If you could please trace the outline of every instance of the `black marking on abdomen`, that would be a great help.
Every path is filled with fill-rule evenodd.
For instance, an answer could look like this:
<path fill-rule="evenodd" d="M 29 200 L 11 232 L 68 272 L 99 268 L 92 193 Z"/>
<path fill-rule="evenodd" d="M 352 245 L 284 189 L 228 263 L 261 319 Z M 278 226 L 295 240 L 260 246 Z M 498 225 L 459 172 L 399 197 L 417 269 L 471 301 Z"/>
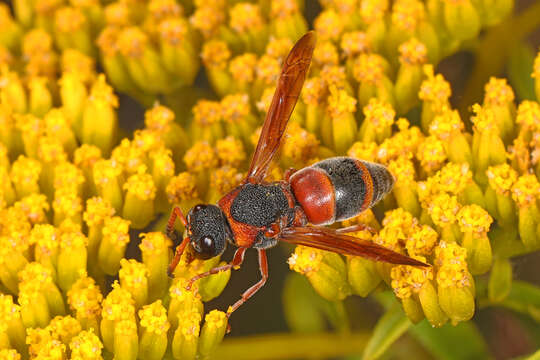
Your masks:
<path fill-rule="evenodd" d="M 283 191 L 279 185 L 245 184 L 233 201 L 230 210 L 232 218 L 237 221 L 258 227 L 268 226 L 277 220 L 289 210 L 289 206 L 288 201 Z"/>
<path fill-rule="evenodd" d="M 366 194 L 366 185 L 362 177 L 362 173 L 355 163 L 355 159 L 344 157 L 336 157 L 324 160 L 313 165 L 313 167 L 317 167 L 323 169 L 329 177 L 334 187 L 336 208 L 335 213 L 335 221 L 339 221 L 345 219 L 353 217 L 359 213 Z"/>

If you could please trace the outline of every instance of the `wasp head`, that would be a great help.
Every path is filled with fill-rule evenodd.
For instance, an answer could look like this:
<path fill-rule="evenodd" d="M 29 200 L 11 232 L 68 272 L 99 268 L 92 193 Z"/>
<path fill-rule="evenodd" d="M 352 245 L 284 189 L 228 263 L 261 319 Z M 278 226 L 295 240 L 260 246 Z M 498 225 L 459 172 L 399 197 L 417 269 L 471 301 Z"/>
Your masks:
<path fill-rule="evenodd" d="M 188 229 L 188 233 L 192 250 L 192 254 L 195 258 L 205 260 L 222 254 L 226 247 L 226 241 L 232 237 L 232 234 L 222 210 L 218 206 L 212 205 L 201 205 L 194 206 L 187 215 Z"/>

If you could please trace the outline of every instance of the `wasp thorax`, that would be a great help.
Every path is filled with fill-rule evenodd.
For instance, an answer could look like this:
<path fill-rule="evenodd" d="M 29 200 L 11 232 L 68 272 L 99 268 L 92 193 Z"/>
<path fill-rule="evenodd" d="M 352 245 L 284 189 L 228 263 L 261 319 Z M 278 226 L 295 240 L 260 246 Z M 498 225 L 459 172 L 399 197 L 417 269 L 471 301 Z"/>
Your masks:
<path fill-rule="evenodd" d="M 221 209 L 214 205 L 197 205 L 188 212 L 188 231 L 192 247 L 194 251 L 194 257 L 201 259 L 208 259 L 219 255 L 223 253 L 226 247 L 226 240 L 231 237 L 231 232 Z"/>

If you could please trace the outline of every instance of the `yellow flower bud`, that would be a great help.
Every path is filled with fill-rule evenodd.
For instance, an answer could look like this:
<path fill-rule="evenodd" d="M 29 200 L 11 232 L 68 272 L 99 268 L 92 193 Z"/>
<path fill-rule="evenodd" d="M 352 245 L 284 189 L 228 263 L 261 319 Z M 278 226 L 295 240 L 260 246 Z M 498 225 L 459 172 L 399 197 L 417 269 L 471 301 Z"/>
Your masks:
<path fill-rule="evenodd" d="M 178 313 L 178 317 L 177 321 L 180 324 L 176 330 L 172 342 L 172 351 L 174 359 L 183 360 L 194 360 L 197 356 L 197 350 L 199 339 L 201 315 L 199 312 L 185 312 L 181 313 Z"/>
<path fill-rule="evenodd" d="M 86 247 L 87 243 L 87 237 L 80 232 L 70 231 L 62 234 L 60 238 L 60 248 L 58 256 L 58 264 L 57 268 L 58 276 L 58 283 L 60 287 L 64 292 L 68 291 L 75 282 L 80 276 L 80 271 L 84 272 L 87 266 L 87 251 Z"/>
<path fill-rule="evenodd" d="M 123 187 L 126 192 L 123 210 L 123 217 L 131 221 L 133 228 L 143 228 L 155 217 L 154 205 L 154 201 L 156 194 L 156 188 L 152 176 L 149 174 L 144 173 L 140 174 L 134 174 L 128 178 Z"/>
<path fill-rule="evenodd" d="M 135 307 L 138 309 L 147 302 L 148 292 L 148 271 L 145 265 L 133 259 L 121 259 L 120 262 L 121 267 L 118 274 L 121 286 L 130 292 L 135 302 Z"/>
<path fill-rule="evenodd" d="M 149 301 L 152 301 L 163 296 L 168 286 L 169 280 L 167 274 L 167 270 L 169 263 L 169 258 L 171 242 L 163 233 L 159 232 L 141 233 L 141 242 L 139 246 L 141 250 L 143 263 L 147 266 L 148 270 Z"/>
<path fill-rule="evenodd" d="M 124 319 L 117 322 L 114 327 L 114 358 L 118 360 L 136 360 L 139 352 L 138 339 L 137 325 L 134 319 Z"/>
<path fill-rule="evenodd" d="M 199 340 L 198 348 L 198 352 L 203 358 L 208 356 L 213 353 L 223 338 L 227 329 L 228 323 L 228 318 L 225 313 L 217 310 L 212 310 L 205 316 L 205 320 Z"/>
<path fill-rule="evenodd" d="M 96 284 L 93 278 L 89 277 L 84 273 L 82 273 L 78 280 L 75 282 L 67 293 L 67 300 L 71 309 L 75 312 L 75 316 L 81 325 L 82 329 L 89 330 L 93 329 L 98 335 L 100 329 L 99 325 L 101 310 L 101 303 L 103 299 L 100 289 Z"/>
<path fill-rule="evenodd" d="M 167 320 L 167 314 L 165 309 L 161 303 L 161 300 L 157 300 L 151 304 L 144 306 L 138 313 L 140 320 L 140 325 L 142 329 L 139 345 L 139 355 L 141 358 L 153 360 L 154 359 L 158 360 L 162 358 L 167 347 L 167 332 L 170 326 L 169 322 Z"/>
<path fill-rule="evenodd" d="M 69 346 L 71 353 L 71 359 L 76 360 L 98 360 L 102 359 L 102 351 L 103 345 L 100 340 L 99 337 L 95 335 L 92 329 L 88 331 L 82 331 L 71 339 Z"/>

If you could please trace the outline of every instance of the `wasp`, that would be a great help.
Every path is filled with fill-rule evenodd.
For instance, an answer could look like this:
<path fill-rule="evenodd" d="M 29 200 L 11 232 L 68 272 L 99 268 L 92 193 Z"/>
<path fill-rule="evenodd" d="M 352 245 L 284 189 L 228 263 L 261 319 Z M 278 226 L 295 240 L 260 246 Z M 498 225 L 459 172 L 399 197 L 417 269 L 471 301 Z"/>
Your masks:
<path fill-rule="evenodd" d="M 351 218 L 374 205 L 391 191 L 395 179 L 383 165 L 347 157 L 333 157 L 296 171 L 291 169 L 286 172 L 283 181 L 263 182 L 270 164 L 278 150 L 289 119 L 299 96 L 309 68 L 315 44 L 315 32 L 308 32 L 294 46 L 286 59 L 253 156 L 247 175 L 240 185 L 221 198 L 216 205 L 202 204 L 194 206 L 185 217 L 179 207 L 174 208 L 167 224 L 167 235 L 174 239 L 174 224 L 178 217 L 187 229 L 187 235 L 178 246 L 168 271 L 171 277 L 184 251 L 188 246 L 190 258 L 207 259 L 223 254 L 228 242 L 237 248 L 231 262 L 195 276 L 187 283 L 188 290 L 195 281 L 210 275 L 241 267 L 247 248 L 257 249 L 261 279 L 242 294 L 241 298 L 226 311 L 228 317 L 259 290 L 268 279 L 268 268 L 266 250 L 275 246 L 281 241 L 396 264 L 428 266 L 421 262 L 378 245 L 346 234 L 366 228 L 362 224 L 337 230 L 321 226 Z"/>

